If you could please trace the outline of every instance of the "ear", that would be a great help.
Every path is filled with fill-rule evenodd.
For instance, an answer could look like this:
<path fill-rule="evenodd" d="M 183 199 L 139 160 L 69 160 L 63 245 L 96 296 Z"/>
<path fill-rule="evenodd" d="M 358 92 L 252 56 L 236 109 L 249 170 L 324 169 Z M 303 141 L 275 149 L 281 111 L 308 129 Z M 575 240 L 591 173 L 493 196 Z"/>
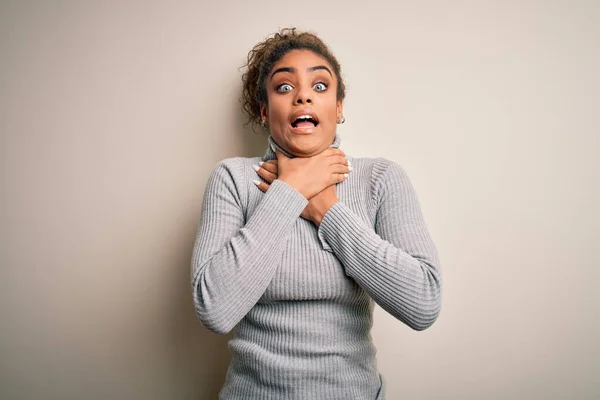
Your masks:
<path fill-rule="evenodd" d="M 267 119 L 268 117 L 268 108 L 266 104 L 261 104 L 260 107 L 260 112 L 261 118 Z"/>
<path fill-rule="evenodd" d="M 336 110 L 336 115 L 338 119 L 343 113 L 343 100 L 339 100 L 337 101 Z"/>

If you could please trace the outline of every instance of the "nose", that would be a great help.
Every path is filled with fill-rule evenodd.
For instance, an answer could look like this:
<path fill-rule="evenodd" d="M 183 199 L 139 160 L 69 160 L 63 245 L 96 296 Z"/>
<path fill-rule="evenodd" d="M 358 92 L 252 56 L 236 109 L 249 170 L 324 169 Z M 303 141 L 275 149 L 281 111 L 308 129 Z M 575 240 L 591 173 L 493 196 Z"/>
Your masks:
<path fill-rule="evenodd" d="M 304 88 L 300 88 L 297 92 L 296 98 L 295 100 L 296 104 L 308 104 L 312 103 L 311 93 L 310 90 L 308 90 Z"/>

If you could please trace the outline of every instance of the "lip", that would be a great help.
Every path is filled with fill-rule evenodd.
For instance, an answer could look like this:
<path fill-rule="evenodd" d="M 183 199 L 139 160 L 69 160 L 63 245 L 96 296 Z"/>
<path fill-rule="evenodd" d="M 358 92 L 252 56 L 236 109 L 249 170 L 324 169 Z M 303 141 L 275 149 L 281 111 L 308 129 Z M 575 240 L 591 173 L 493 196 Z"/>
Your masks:
<path fill-rule="evenodd" d="M 293 133 L 300 135 L 306 135 L 314 133 L 317 128 L 318 127 L 314 127 L 300 128 L 291 126 L 291 124 L 290 123 L 290 127 Z"/>

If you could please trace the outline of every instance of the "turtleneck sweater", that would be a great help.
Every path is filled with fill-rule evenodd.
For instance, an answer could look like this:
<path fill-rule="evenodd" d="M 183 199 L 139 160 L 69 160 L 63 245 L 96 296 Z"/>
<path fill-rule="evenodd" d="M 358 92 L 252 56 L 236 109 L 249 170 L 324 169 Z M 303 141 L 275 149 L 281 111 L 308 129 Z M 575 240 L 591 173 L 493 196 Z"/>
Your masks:
<path fill-rule="evenodd" d="M 269 136 L 269 145 L 263 157 L 244 158 L 239 157 L 223 160 L 212 171 L 206 187 L 202 211 L 192 258 L 192 291 L 197 316 L 208 329 L 220 333 L 234 332 L 229 344 L 231 359 L 220 399 L 385 399 L 384 382 L 377 369 L 376 350 L 370 334 L 375 303 L 412 329 L 424 330 L 435 321 L 440 312 L 442 277 L 436 248 L 429 233 L 414 189 L 404 170 L 397 163 L 381 158 L 356 158 L 346 155 L 353 167 L 348 177 L 335 187 L 339 201 L 329 209 L 318 226 L 300 216 L 309 201 L 294 188 L 280 180 L 273 181 L 265 194 L 251 181 L 260 179 L 253 168 L 258 162 L 276 159 L 275 148 L 288 153 Z M 339 147 L 341 139 L 337 135 L 331 147 Z"/>

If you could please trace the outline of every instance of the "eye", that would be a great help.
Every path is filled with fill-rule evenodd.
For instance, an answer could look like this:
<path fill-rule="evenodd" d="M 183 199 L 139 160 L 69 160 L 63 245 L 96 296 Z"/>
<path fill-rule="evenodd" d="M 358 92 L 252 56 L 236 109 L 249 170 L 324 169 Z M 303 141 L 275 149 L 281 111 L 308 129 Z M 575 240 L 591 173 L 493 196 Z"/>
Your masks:
<path fill-rule="evenodd" d="M 294 88 L 289 84 L 285 83 L 278 86 L 277 86 L 276 90 L 279 92 L 288 92 L 292 90 Z"/>
<path fill-rule="evenodd" d="M 321 92 L 321 91 L 325 91 L 327 88 L 328 87 L 326 83 L 322 82 L 317 82 L 313 87 L 314 90 Z"/>

